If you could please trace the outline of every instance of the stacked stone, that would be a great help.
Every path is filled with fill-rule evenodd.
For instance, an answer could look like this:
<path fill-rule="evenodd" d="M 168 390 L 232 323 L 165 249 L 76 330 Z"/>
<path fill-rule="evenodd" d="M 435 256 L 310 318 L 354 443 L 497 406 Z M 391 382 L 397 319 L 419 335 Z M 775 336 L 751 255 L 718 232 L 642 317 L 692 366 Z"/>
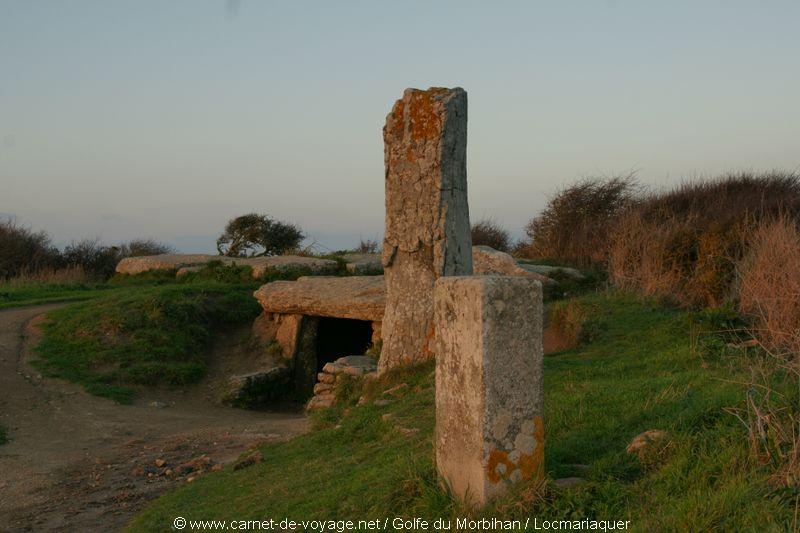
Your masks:
<path fill-rule="evenodd" d="M 340 358 L 333 362 L 326 363 L 322 371 L 318 375 L 318 381 L 314 387 L 314 395 L 308 403 L 306 409 L 311 410 L 331 407 L 335 401 L 335 386 L 340 376 L 347 375 L 360 377 L 377 373 L 377 363 L 372 357 L 360 355 L 352 355 Z"/>

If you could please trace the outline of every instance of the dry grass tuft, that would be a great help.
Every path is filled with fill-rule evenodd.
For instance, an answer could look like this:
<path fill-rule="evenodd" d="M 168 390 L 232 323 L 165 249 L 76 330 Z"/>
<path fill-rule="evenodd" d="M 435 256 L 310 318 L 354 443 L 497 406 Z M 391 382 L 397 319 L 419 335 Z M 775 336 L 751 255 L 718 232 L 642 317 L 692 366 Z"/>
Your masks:
<path fill-rule="evenodd" d="M 83 267 L 79 265 L 57 269 L 55 268 L 47 268 L 32 272 L 24 272 L 6 282 L 7 286 L 14 288 L 28 285 L 32 283 L 40 283 L 61 285 L 62 284 L 69 284 L 88 283 L 90 280 Z"/>
<path fill-rule="evenodd" d="M 755 333 L 768 350 L 800 355 L 800 232 L 795 221 L 786 216 L 781 216 L 771 221 L 766 221 L 757 227 L 750 238 L 749 252 L 738 267 L 738 291 L 741 310 L 752 317 L 756 324 Z"/>

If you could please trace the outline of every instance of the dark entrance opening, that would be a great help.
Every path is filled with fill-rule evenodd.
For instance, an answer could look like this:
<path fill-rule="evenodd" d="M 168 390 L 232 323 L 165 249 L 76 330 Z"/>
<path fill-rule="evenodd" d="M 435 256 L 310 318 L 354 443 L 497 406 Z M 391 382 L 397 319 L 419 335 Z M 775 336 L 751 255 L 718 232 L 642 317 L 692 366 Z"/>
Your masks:
<path fill-rule="evenodd" d="M 320 372 L 326 363 L 334 361 L 343 356 L 364 354 L 370 346 L 372 337 L 372 323 L 368 321 L 325 317 L 321 317 L 318 324 L 316 353 L 317 357 L 317 372 Z"/>

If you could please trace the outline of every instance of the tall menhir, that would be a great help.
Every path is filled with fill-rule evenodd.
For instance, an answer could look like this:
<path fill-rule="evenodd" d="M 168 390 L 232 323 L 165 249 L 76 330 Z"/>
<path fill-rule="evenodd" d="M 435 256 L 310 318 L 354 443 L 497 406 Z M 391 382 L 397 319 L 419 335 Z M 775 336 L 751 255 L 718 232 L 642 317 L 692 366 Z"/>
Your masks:
<path fill-rule="evenodd" d="M 385 195 L 386 217 L 382 259 L 386 278 L 387 302 L 383 325 L 383 344 L 379 367 L 381 372 L 398 365 L 420 361 L 433 355 L 434 329 L 433 289 L 436 280 L 440 276 L 472 275 L 471 243 L 467 193 L 466 157 L 467 129 L 467 93 L 462 89 L 431 88 L 427 90 L 407 89 L 388 115 L 383 132 L 385 147 Z"/>

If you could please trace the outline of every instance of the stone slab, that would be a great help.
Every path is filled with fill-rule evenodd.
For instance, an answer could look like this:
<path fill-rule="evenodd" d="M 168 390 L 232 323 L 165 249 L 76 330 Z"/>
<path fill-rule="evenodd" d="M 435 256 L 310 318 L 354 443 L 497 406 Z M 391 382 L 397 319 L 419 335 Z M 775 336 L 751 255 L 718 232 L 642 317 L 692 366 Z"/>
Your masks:
<path fill-rule="evenodd" d="M 436 378 L 436 424 L 435 453 L 438 471 L 455 496 L 471 505 L 481 506 L 507 490 L 512 483 L 543 474 L 544 449 L 543 422 L 542 286 L 540 282 L 528 278 L 500 276 L 472 276 L 468 277 L 441 277 L 436 283 L 434 300 L 437 337 Z"/>
<path fill-rule="evenodd" d="M 314 316 L 343 318 L 360 320 L 379 321 L 383 319 L 386 298 L 384 276 L 360 276 L 338 277 L 315 276 L 300 278 L 296 281 L 277 281 L 266 284 L 254 292 L 254 296 L 262 306 L 266 312 L 285 314 L 298 314 Z"/>
<path fill-rule="evenodd" d="M 382 260 L 387 287 L 387 306 L 383 326 L 383 345 L 379 366 L 381 373 L 395 366 L 423 360 L 432 356 L 433 328 L 433 285 L 439 276 L 472 274 L 471 242 L 467 196 L 466 150 L 467 138 L 467 93 L 462 89 L 431 88 L 427 90 L 407 89 L 401 99 L 396 102 L 387 118 L 383 132 L 385 151 L 385 232 L 382 250 Z"/>
<path fill-rule="evenodd" d="M 254 278 L 262 277 L 268 270 L 284 271 L 289 270 L 307 270 L 311 273 L 333 273 L 340 267 L 336 261 L 312 257 L 288 255 L 280 256 L 245 258 L 238 258 L 206 254 L 161 254 L 151 256 L 131 257 L 121 260 L 116 267 L 116 272 L 122 274 L 137 274 L 153 270 L 177 270 L 183 274 L 193 271 L 204 265 L 214 261 L 219 261 L 225 264 L 231 264 L 246 265 L 252 268 Z"/>

